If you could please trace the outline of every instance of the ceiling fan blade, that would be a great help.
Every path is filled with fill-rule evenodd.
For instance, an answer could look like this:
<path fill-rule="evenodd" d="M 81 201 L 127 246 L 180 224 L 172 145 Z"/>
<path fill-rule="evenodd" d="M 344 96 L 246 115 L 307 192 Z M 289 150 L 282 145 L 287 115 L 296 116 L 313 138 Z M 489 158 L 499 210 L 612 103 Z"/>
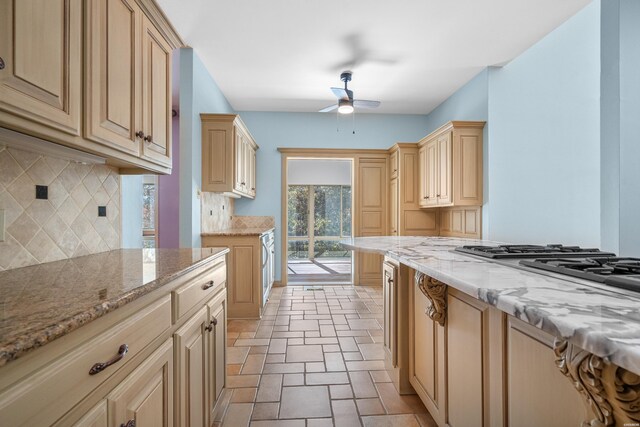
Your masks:
<path fill-rule="evenodd" d="M 332 87 L 331 89 L 334 94 L 338 99 L 349 98 L 349 94 L 347 92 L 344 88 L 340 88 Z"/>
<path fill-rule="evenodd" d="M 318 111 L 321 112 L 329 112 L 338 108 L 338 104 L 335 104 L 324 108 Z"/>
<path fill-rule="evenodd" d="M 380 101 L 362 100 L 354 100 L 352 105 L 356 108 L 371 109 L 379 107 L 381 103 Z"/>

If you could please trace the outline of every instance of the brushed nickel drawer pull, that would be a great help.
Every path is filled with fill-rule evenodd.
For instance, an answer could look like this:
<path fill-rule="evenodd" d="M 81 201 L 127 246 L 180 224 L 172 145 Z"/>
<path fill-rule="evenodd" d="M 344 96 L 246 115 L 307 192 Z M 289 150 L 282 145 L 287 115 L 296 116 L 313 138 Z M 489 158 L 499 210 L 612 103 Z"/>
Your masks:
<path fill-rule="evenodd" d="M 130 419 L 126 424 L 124 423 L 121 424 L 120 427 L 135 427 L 136 425 L 135 419 Z"/>
<path fill-rule="evenodd" d="M 107 362 L 102 362 L 94 364 L 91 368 L 89 372 L 90 375 L 94 375 L 102 371 L 108 367 L 118 362 L 124 358 L 128 351 L 128 344 L 123 344 L 119 347 L 118 354 Z"/>
<path fill-rule="evenodd" d="M 209 289 L 214 286 L 214 281 L 212 280 L 202 285 L 202 289 L 205 290 Z"/>

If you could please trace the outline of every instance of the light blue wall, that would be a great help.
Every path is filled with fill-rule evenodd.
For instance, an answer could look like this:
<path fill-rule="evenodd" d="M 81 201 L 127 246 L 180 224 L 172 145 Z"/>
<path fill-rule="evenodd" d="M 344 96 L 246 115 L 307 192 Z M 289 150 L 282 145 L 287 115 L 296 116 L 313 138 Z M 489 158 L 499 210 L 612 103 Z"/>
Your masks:
<path fill-rule="evenodd" d="M 121 178 L 121 192 L 122 198 L 121 207 L 122 229 L 121 244 L 122 248 L 141 248 L 143 243 L 142 234 L 142 223 L 143 201 L 142 193 L 143 185 L 143 175 L 123 175 Z"/>
<path fill-rule="evenodd" d="M 620 255 L 640 257 L 640 104 L 640 0 L 620 0 L 620 250 Z"/>
<path fill-rule="evenodd" d="M 599 246 L 600 239 L 600 2 L 595 1 L 504 67 L 491 69 L 489 73 L 489 125 L 488 168 L 489 186 L 488 203 L 490 212 L 487 237 L 501 241 L 536 243 L 560 243 Z"/>
<path fill-rule="evenodd" d="M 340 131 L 336 131 L 337 125 L 336 114 L 258 112 L 240 112 L 241 117 L 260 146 L 257 155 L 257 196 L 255 200 L 240 199 L 235 201 L 235 214 L 240 215 L 274 216 L 276 221 L 276 280 L 281 277 L 280 267 L 281 239 L 280 227 L 281 221 L 281 157 L 277 147 L 314 148 L 388 148 L 396 142 L 406 142 L 417 141 L 427 134 L 425 116 L 417 115 L 395 115 L 357 114 L 355 118 L 355 134 L 353 134 L 351 117 L 341 119 L 339 123 Z"/>
<path fill-rule="evenodd" d="M 201 243 L 200 233 L 201 227 L 200 217 L 201 213 L 199 193 L 201 186 L 201 130 L 200 113 L 234 113 L 233 109 L 226 98 L 197 55 L 191 48 L 182 48 L 180 54 L 180 147 L 180 247 L 199 247 Z"/>
<path fill-rule="evenodd" d="M 427 123 L 426 134 L 430 133 L 445 123 L 453 120 L 488 121 L 488 81 L 489 69 L 484 69 L 471 80 L 427 115 Z M 484 204 L 482 213 L 483 223 L 483 236 L 488 236 L 489 212 L 489 202 L 490 198 L 489 187 L 488 164 L 488 134 L 489 124 L 488 122 L 483 131 L 483 182 Z"/>
<path fill-rule="evenodd" d="M 600 132 L 601 144 L 600 148 L 601 178 L 601 245 L 604 250 L 612 251 L 618 254 L 620 245 L 620 99 L 620 5 L 618 0 L 610 0 L 601 3 L 601 93 Z"/>

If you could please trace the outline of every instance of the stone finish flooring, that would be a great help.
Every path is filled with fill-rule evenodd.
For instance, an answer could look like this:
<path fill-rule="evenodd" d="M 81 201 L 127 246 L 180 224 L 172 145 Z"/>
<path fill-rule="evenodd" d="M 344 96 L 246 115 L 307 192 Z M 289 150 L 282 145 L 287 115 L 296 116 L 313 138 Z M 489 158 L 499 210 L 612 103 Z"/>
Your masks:
<path fill-rule="evenodd" d="M 273 288 L 262 320 L 229 320 L 228 325 L 228 350 L 227 357 L 228 389 L 215 424 L 224 427 L 272 427 L 377 426 L 435 427 L 436 425 L 417 395 L 399 396 L 384 368 L 384 352 L 382 342 L 382 287 L 327 286 L 311 288 L 290 286 L 286 288 Z"/>

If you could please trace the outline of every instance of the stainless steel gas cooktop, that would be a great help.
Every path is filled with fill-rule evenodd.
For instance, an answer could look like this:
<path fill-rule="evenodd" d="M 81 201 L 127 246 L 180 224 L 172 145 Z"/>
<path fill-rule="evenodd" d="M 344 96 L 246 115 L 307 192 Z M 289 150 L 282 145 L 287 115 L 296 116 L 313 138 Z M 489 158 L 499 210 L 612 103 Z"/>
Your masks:
<path fill-rule="evenodd" d="M 519 267 L 538 272 L 550 272 L 562 276 L 568 276 L 596 283 L 637 292 L 640 292 L 640 258 L 618 257 L 614 253 L 602 251 L 596 248 L 582 248 L 578 246 L 566 246 L 559 244 L 550 244 L 548 245 L 510 245 L 488 246 L 464 246 L 455 248 L 456 252 L 478 256 L 513 267 Z"/>

